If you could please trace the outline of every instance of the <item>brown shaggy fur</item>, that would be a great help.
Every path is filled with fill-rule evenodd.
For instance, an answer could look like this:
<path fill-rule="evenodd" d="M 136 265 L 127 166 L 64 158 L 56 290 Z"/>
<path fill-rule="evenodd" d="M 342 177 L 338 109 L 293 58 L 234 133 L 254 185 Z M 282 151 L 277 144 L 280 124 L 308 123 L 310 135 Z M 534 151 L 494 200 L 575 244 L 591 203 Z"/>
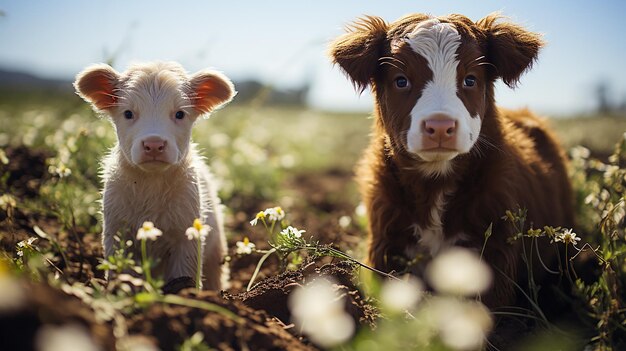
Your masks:
<path fill-rule="evenodd" d="M 479 139 L 473 150 L 452 160 L 452 172 L 438 176 L 426 175 L 419 167 L 425 162 L 406 152 L 402 139 L 410 119 L 409 114 L 430 74 L 423 58 L 402 48 L 402 40 L 417 24 L 431 17 L 416 13 L 389 24 L 377 17 L 367 17 L 359 20 L 331 45 L 331 57 L 347 74 L 358 89 L 362 90 L 371 85 L 375 101 L 374 120 L 371 141 L 357 169 L 357 179 L 368 212 L 370 237 L 369 258 L 375 268 L 390 271 L 406 271 L 415 257 L 406 257 L 406 248 L 419 246 L 412 226 L 428 227 L 433 221 L 431 211 L 439 194 L 444 193 L 444 208 L 441 215 L 444 237 L 464 233 L 468 237 L 460 245 L 480 251 L 483 245 L 485 231 L 492 223 L 493 234 L 486 244 L 484 259 L 491 265 L 522 285 L 526 278 L 525 266 L 522 260 L 520 240 L 510 244 L 506 241 L 514 234 L 511 226 L 501 219 L 505 212 L 519 207 L 528 209 L 527 223 L 538 229 L 545 225 L 573 227 L 572 197 L 564 153 L 544 121 L 526 110 L 510 111 L 499 109 L 495 106 L 493 82 L 498 78 L 513 87 L 522 73 L 532 65 L 542 44 L 541 37 L 516 25 L 499 21 L 498 15 L 491 15 L 475 23 L 461 15 L 438 17 L 440 21 L 454 24 L 463 40 L 458 52 L 459 72 L 467 67 L 466 58 L 483 55 L 485 60 L 474 71 L 477 77 L 486 82 L 481 95 L 461 97 L 467 108 L 480 115 L 482 126 Z M 496 271 L 493 287 L 482 299 L 491 308 L 515 304 L 516 294 L 515 287 Z M 388 91 L 393 74 L 400 68 L 425 79 L 412 82 L 415 92 L 407 99 L 396 99 Z M 539 246 L 547 247 L 542 257 L 554 264 L 555 254 L 541 241 Z"/>

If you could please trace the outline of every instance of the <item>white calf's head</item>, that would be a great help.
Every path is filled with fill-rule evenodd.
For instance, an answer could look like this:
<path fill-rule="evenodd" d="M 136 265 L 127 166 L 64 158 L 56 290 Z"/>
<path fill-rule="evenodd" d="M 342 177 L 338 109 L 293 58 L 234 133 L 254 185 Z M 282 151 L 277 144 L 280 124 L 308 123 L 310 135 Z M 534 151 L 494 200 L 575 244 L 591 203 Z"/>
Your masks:
<path fill-rule="evenodd" d="M 494 109 L 493 84 L 498 77 L 511 87 L 535 59 L 542 42 L 539 36 L 513 24 L 500 22 L 498 15 L 490 15 L 476 23 L 461 15 L 435 17 L 415 13 L 389 24 L 377 17 L 366 17 L 354 23 L 346 33 L 331 45 L 331 55 L 334 62 L 339 64 L 356 86 L 362 90 L 371 84 L 377 108 L 377 125 L 382 133 L 387 135 L 395 152 L 405 154 L 416 161 L 419 167 L 426 175 L 435 176 L 448 173 L 452 168 L 451 163 L 457 156 L 469 153 L 484 134 L 484 122 L 488 111 Z"/>
<path fill-rule="evenodd" d="M 162 170 L 183 160 L 188 153 L 192 127 L 198 116 L 212 111 L 230 101 L 235 93 L 232 82 L 221 73 L 210 70 L 204 70 L 189 76 L 179 64 L 170 62 L 158 62 L 133 65 L 125 72 L 119 73 L 106 64 L 99 64 L 88 67 L 77 76 L 74 86 L 81 97 L 92 104 L 95 110 L 107 114 L 114 123 L 121 152 L 130 164 L 144 170 Z"/>

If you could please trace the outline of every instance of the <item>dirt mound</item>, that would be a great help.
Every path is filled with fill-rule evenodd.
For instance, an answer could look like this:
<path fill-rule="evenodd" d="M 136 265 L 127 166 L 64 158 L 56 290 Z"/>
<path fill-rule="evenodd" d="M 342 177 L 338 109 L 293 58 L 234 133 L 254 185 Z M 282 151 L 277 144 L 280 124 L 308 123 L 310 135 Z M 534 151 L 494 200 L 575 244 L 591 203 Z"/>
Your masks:
<path fill-rule="evenodd" d="M 43 283 L 34 283 L 25 279 L 15 280 L 8 278 L 12 281 L 3 280 L 0 284 L 1 289 L 0 294 L 7 294 L 10 283 L 11 291 L 21 291 L 20 297 L 11 301 L 11 307 L 6 306 L 7 301 L 3 301 L 0 311 L 0 343 L 2 350 L 34 350 L 38 338 L 42 338 L 42 331 L 44 326 L 60 327 L 69 325 L 78 326 L 86 332 L 96 344 L 100 345 L 105 350 L 115 350 L 113 333 L 110 325 L 96 320 L 93 310 L 83 303 L 77 298 L 66 294 L 62 291 Z M 8 279 L 1 276 L 0 279 Z"/>
<path fill-rule="evenodd" d="M 223 350 L 315 350 L 315 348 L 305 344 L 284 329 L 282 324 L 274 320 L 264 312 L 253 309 L 236 300 L 226 300 L 214 292 L 204 291 L 198 292 L 193 289 L 188 289 L 181 292 L 179 296 L 220 306 L 233 313 L 234 317 L 218 312 L 209 311 L 199 308 L 158 303 L 151 306 L 146 310 L 131 317 L 129 321 L 129 330 L 131 334 L 140 334 L 154 340 L 162 350 L 173 350 L 185 340 L 198 331 L 203 333 L 205 342 L 212 347 Z"/>
<path fill-rule="evenodd" d="M 367 304 L 358 288 L 354 283 L 355 267 L 348 262 L 341 262 L 334 264 L 328 264 L 317 268 L 313 262 L 296 271 L 288 271 L 279 275 L 268 278 L 262 281 L 249 291 L 234 295 L 225 294 L 226 299 L 240 300 L 248 306 L 259 310 L 263 310 L 281 321 L 285 324 L 289 324 L 291 320 L 291 314 L 288 307 L 288 299 L 291 292 L 298 287 L 303 286 L 316 279 L 323 278 L 329 279 L 335 283 L 336 290 L 347 297 L 345 305 L 346 310 L 353 318 L 356 324 L 373 325 L 377 314 L 373 307 Z"/>

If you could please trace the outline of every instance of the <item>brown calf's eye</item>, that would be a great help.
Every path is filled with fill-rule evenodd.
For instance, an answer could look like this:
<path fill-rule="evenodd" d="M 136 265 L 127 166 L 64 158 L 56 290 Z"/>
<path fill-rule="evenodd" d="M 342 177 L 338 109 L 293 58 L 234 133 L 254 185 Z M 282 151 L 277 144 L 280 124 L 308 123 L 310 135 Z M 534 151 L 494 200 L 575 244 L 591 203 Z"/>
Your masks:
<path fill-rule="evenodd" d="M 183 111 L 177 111 L 175 115 L 175 118 L 180 120 L 184 118 L 185 114 Z"/>
<path fill-rule="evenodd" d="M 128 119 L 129 120 L 133 118 L 133 115 L 132 111 L 128 110 L 126 110 L 125 112 L 124 110 L 124 115 L 125 119 Z"/>
<path fill-rule="evenodd" d="M 400 89 L 404 89 L 409 87 L 410 85 L 410 84 L 407 78 L 403 76 L 398 76 L 400 77 L 395 78 L 395 86 Z"/>
<path fill-rule="evenodd" d="M 469 76 L 466 76 L 463 83 L 465 87 L 471 87 L 475 86 L 477 80 L 475 76 L 471 75 L 467 75 Z"/>

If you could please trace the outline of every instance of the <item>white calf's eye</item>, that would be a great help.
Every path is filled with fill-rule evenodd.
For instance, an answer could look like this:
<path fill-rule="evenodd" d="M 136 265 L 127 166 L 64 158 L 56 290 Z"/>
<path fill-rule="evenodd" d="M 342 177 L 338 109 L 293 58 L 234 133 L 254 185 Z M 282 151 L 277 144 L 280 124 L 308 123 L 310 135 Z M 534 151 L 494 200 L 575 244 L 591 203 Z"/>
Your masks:
<path fill-rule="evenodd" d="M 410 86 L 410 82 L 409 81 L 406 77 L 402 76 L 399 76 L 395 78 L 395 86 L 400 89 L 405 89 L 409 87 Z"/>
<path fill-rule="evenodd" d="M 463 85 L 467 87 L 471 87 L 475 86 L 477 80 L 475 76 L 471 75 L 469 75 L 465 77 Z"/>
<path fill-rule="evenodd" d="M 124 117 L 129 120 L 133 118 L 133 112 L 129 110 L 125 110 L 124 113 Z"/>
<path fill-rule="evenodd" d="M 175 118 L 180 120 L 184 118 L 185 114 L 184 111 L 177 111 L 175 115 Z"/>

